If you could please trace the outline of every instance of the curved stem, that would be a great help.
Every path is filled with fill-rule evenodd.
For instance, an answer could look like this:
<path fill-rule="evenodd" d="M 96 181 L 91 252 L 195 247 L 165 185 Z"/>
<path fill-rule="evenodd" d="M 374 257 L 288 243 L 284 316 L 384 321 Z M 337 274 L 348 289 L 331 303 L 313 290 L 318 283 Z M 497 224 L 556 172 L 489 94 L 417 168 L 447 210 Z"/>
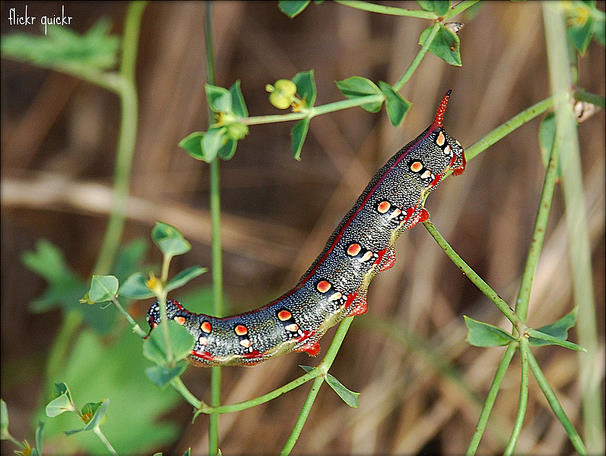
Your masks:
<path fill-rule="evenodd" d="M 504 453 L 507 456 L 512 455 L 514 451 L 521 432 L 526 412 L 528 400 L 528 362 L 529 342 L 527 337 L 522 337 L 520 340 L 521 366 L 521 374 L 520 395 L 518 409 L 515 422 L 512 431 L 510 439 Z"/>
<path fill-rule="evenodd" d="M 443 237 L 430 221 L 425 221 L 424 225 L 427 230 L 437 242 L 439 246 L 443 249 L 446 254 L 480 291 L 488 297 L 510 321 L 516 327 L 523 323 L 520 319 L 504 300 L 459 256 Z"/>
<path fill-rule="evenodd" d="M 485 429 L 502 381 L 509 365 L 517 349 L 517 342 L 509 344 L 497 369 L 482 409 L 477 425 L 467 450 L 466 452 L 466 456 L 470 456 L 475 455 Z"/>
<path fill-rule="evenodd" d="M 92 429 L 95 434 L 101 441 L 112 455 L 116 456 L 120 456 L 118 454 L 109 441 L 105 436 L 99 427 L 98 426 Z"/>
<path fill-rule="evenodd" d="M 427 19 L 438 19 L 434 12 L 419 10 L 410 10 L 402 8 L 380 5 L 361 1 L 341 0 L 335 0 L 336 3 L 356 9 L 364 11 L 378 13 L 386 15 L 403 16 Z"/>
<path fill-rule="evenodd" d="M 413 60 L 406 71 L 397 83 L 393 86 L 396 91 L 399 91 L 403 86 L 410 78 L 419 65 L 432 43 L 440 27 L 440 23 L 436 22 L 433 26 L 431 31 L 429 35 L 425 41 L 423 45 Z"/>

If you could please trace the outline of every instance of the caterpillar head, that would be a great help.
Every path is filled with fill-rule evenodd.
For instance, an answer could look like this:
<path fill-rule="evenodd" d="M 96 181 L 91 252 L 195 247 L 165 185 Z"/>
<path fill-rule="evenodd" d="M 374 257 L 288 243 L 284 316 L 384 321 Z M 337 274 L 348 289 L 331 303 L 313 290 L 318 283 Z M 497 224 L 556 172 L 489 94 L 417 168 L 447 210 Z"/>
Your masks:
<path fill-rule="evenodd" d="M 160 306 L 159 301 L 156 300 L 150 307 L 147 313 L 146 319 L 149 325 L 150 329 L 148 335 L 145 337 L 147 338 L 153 329 L 160 323 L 161 319 L 160 310 Z M 169 320 L 172 320 L 179 316 L 183 313 L 183 308 L 178 301 L 169 299 L 167 299 L 166 304 L 167 316 Z"/>

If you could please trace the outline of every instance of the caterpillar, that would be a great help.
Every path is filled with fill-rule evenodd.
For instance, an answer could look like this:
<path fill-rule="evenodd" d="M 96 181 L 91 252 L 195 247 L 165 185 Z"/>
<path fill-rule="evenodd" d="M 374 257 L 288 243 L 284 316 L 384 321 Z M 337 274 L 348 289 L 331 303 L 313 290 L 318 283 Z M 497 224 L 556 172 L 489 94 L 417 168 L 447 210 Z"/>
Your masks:
<path fill-rule="evenodd" d="M 466 161 L 462 145 L 444 131 L 443 120 L 451 92 L 449 89 L 439 104 L 433 123 L 420 135 L 397 152 L 374 176 L 349 212 L 345 216 L 329 238 L 324 249 L 294 287 L 267 305 L 245 313 L 222 318 L 189 312 L 176 300 L 167 299 L 167 317 L 184 326 L 194 337 L 195 345 L 189 357 L 192 364 L 199 366 L 253 365 L 273 357 L 293 351 L 306 352 L 313 357 L 319 353 L 319 340 L 327 330 L 348 316 L 359 315 L 367 311 L 366 295 L 369 284 L 376 274 L 392 267 L 396 259 L 393 245 L 402 232 L 428 219 L 429 215 L 423 205 L 427 194 L 437 187 L 447 171 L 452 170 L 456 176 L 464 171 Z M 151 305 L 147 315 L 150 332 L 160 323 L 160 307 L 157 301 Z"/>

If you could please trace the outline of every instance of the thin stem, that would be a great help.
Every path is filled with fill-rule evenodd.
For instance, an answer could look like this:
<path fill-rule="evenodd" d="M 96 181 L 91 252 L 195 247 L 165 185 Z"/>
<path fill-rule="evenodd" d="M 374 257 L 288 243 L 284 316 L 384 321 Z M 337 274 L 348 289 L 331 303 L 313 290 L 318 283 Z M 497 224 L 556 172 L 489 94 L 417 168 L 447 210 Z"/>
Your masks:
<path fill-rule="evenodd" d="M 606 98 L 603 96 L 587 92 L 582 89 L 579 89 L 574 92 L 574 99 L 581 101 L 588 102 L 603 109 L 606 109 Z"/>
<path fill-rule="evenodd" d="M 559 146 L 558 135 L 556 135 L 553 145 L 545 176 L 532 238 L 522 278 L 516 306 L 516 312 L 522 321 L 526 321 L 530 295 L 533 280 L 544 241 L 546 228 L 548 220 L 555 187 L 560 155 Z"/>
<path fill-rule="evenodd" d="M 128 197 L 132 160 L 134 153 L 136 141 L 138 118 L 138 102 L 136 89 L 135 70 L 139 33 L 141 17 L 147 2 L 134 2 L 129 5 L 126 16 L 124 32 L 122 42 L 123 51 L 121 56 L 119 93 L 121 104 L 121 119 L 114 176 L 114 196 L 113 207 L 97 261 L 93 271 L 97 274 L 106 274 L 112 267 L 119 245 L 125 221 L 126 203 Z"/>
<path fill-rule="evenodd" d="M 174 360 L 172 349 L 169 330 L 166 303 L 167 293 L 163 287 L 161 291 L 156 296 L 160 305 L 160 323 L 161 331 L 164 342 L 166 349 L 166 354 L 167 362 L 169 366 L 173 366 Z"/>
<path fill-rule="evenodd" d="M 190 403 L 196 410 L 207 405 L 195 397 L 183 383 L 180 377 L 175 377 L 170 382 L 172 387 L 184 397 L 186 401 Z"/>
<path fill-rule="evenodd" d="M 475 4 L 479 2 L 479 0 L 465 0 L 460 3 L 456 6 L 448 11 L 443 17 L 443 21 L 445 21 L 461 13 Z"/>
<path fill-rule="evenodd" d="M 517 344 L 513 343 L 509 344 L 497 369 L 482 409 L 477 425 L 467 450 L 466 452 L 466 456 L 470 456 L 475 455 L 485 429 L 502 381 L 509 365 L 517 349 Z"/>
<path fill-rule="evenodd" d="M 324 381 L 325 376 L 319 376 L 315 378 L 307 397 L 289 437 L 279 455 L 284 456 L 290 454 L 300 434 L 308 416 L 322 384 Z"/>
<path fill-rule="evenodd" d="M 465 150 L 465 155 L 468 162 L 497 142 L 514 131 L 518 128 L 546 111 L 553 106 L 553 98 L 549 97 L 531 106 L 510 119 L 493 130 L 481 139 Z"/>
<path fill-rule="evenodd" d="M 214 315 L 220 318 L 223 314 L 222 253 L 221 248 L 220 189 L 219 160 L 217 156 L 210 164 L 210 209 L 212 238 L 211 242 L 212 262 L 212 277 L 214 298 L 213 305 Z M 205 41 L 207 72 L 207 83 L 215 85 L 215 76 L 214 55 L 212 33 L 212 13 L 211 2 L 207 0 L 205 14 Z M 211 383 L 210 404 L 214 407 L 220 406 L 221 394 L 221 367 L 212 367 L 211 374 Z M 215 456 L 218 450 L 219 428 L 219 414 L 212 413 L 209 418 L 209 454 Z M 209 107 L 209 125 L 212 121 L 212 113 Z"/>
<path fill-rule="evenodd" d="M 112 298 L 112 302 L 116 307 L 119 312 L 125 317 L 131 326 L 133 332 L 141 337 L 145 337 L 147 334 L 130 315 L 123 307 L 117 298 Z"/>
<path fill-rule="evenodd" d="M 520 319 L 504 300 L 459 256 L 443 237 L 430 221 L 425 221 L 424 226 L 447 255 L 455 264 L 483 294 L 485 294 L 511 322 L 516 327 L 523 323 Z"/>
<path fill-rule="evenodd" d="M 528 351 L 528 360 L 530 368 L 539 386 L 543 392 L 554 413 L 562 424 L 569 437 L 570 440 L 575 449 L 578 453 L 584 455 L 588 453 L 581 438 L 567 416 L 555 394 L 549 384 L 532 353 L 529 349 Z"/>
<path fill-rule="evenodd" d="M 97 426 L 93 428 L 93 431 L 105 446 L 112 455 L 118 456 L 118 454 L 109 441 L 98 426 Z"/>
<path fill-rule="evenodd" d="M 410 78 L 419 65 L 432 43 L 440 27 L 440 23 L 436 22 L 433 26 L 429 35 L 425 41 L 423 45 L 413 60 L 404 74 L 398 82 L 393 86 L 396 91 L 399 91 L 403 86 Z"/>
<path fill-rule="evenodd" d="M 528 362 L 529 342 L 527 337 L 521 337 L 520 342 L 521 364 L 521 372 L 520 395 L 518 409 L 510 439 L 504 453 L 507 456 L 512 455 L 516 447 L 522 428 L 527 408 L 528 398 Z"/>
<path fill-rule="evenodd" d="M 597 330 L 591 251 L 583 182 L 583 174 L 576 120 L 569 100 L 571 93 L 572 80 L 570 72 L 571 62 L 566 35 L 566 19 L 561 3 L 544 2 L 543 9 L 545 37 L 551 86 L 555 104 L 556 142 L 559 147 L 562 175 L 562 190 L 564 202 L 570 269 L 572 280 L 574 300 L 578 308 L 578 333 L 579 344 L 587 349 L 587 353 L 579 356 L 581 385 L 583 426 L 588 449 L 591 454 L 603 454 L 605 449 L 603 407 L 604 402 L 597 360 L 600 356 Z"/>
<path fill-rule="evenodd" d="M 379 5 L 362 1 L 340 0 L 335 0 L 336 3 L 356 9 L 364 11 L 378 13 L 388 15 L 412 17 L 426 19 L 438 19 L 435 13 L 429 11 L 417 10 L 410 10 L 401 8 Z"/>

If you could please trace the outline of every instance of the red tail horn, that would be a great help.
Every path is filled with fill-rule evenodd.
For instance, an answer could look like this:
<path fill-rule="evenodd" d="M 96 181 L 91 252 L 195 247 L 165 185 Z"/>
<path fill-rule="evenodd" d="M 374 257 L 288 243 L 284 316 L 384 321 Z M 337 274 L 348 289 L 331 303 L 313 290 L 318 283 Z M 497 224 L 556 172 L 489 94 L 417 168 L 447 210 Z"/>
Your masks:
<path fill-rule="evenodd" d="M 444 116 L 448 103 L 452 90 L 453 89 L 449 89 L 442 99 L 438 107 L 435 118 L 433 124 L 439 127 L 443 127 L 443 120 Z"/>

